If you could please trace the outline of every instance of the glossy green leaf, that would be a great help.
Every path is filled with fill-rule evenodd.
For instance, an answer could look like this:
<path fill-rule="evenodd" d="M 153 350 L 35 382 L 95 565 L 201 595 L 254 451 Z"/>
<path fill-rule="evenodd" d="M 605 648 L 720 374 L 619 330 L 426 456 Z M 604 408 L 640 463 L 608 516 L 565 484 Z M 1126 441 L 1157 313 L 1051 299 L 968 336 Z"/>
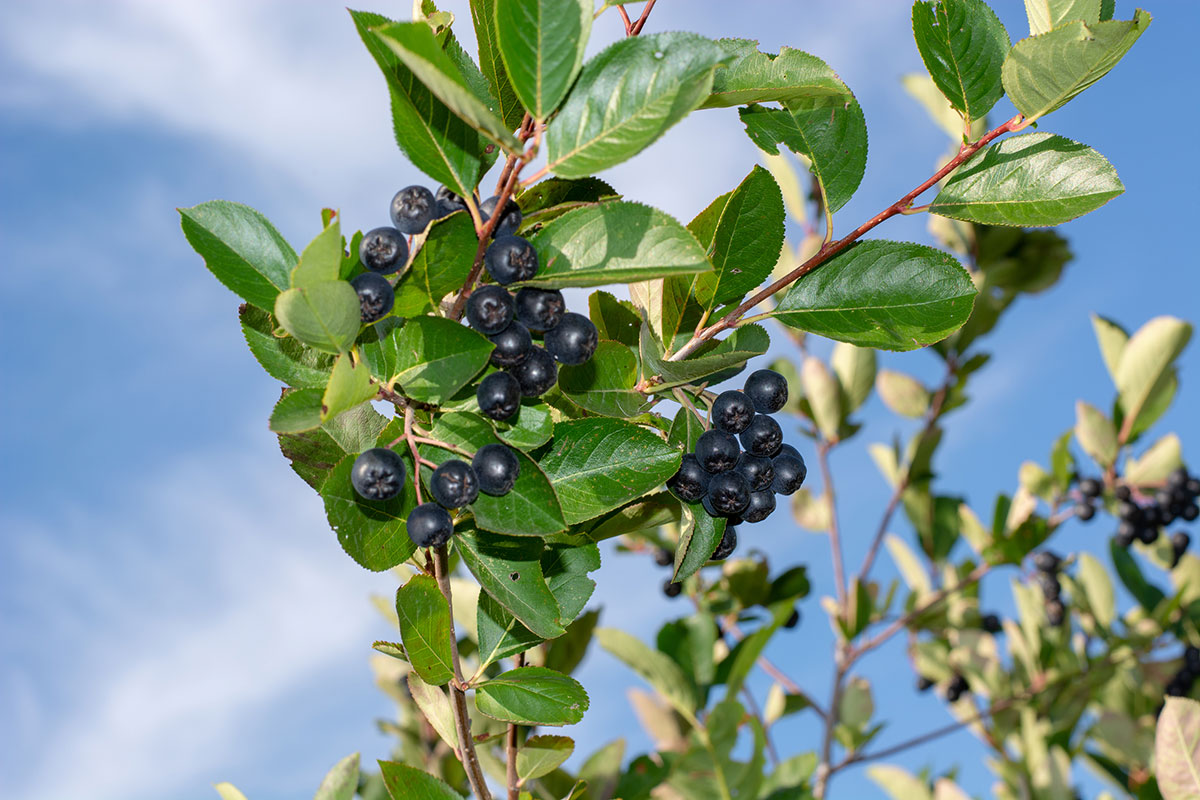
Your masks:
<path fill-rule="evenodd" d="M 1095 24 L 1101 20 L 1101 0 L 1025 0 L 1025 6 L 1031 37 L 1050 31 L 1065 22 L 1073 20 L 1079 20 L 1089 24 Z"/>
<path fill-rule="evenodd" d="M 681 448 L 686 452 L 694 450 L 695 445 L 699 437 L 705 430 L 704 421 L 698 418 L 688 408 L 680 408 L 673 419 L 668 434 L 668 443 Z"/>
<path fill-rule="evenodd" d="M 771 314 L 786 325 L 859 346 L 908 351 L 937 341 L 959 328 L 970 316 L 976 291 L 968 273 L 950 254 L 923 245 L 871 240 L 854 244 L 799 281 L 786 294 Z"/>
<path fill-rule="evenodd" d="M 638 347 L 641 320 L 632 304 L 627 301 L 619 300 L 609 292 L 597 291 L 588 296 L 589 317 L 596 326 L 601 340 L 611 340 L 630 347 Z"/>
<path fill-rule="evenodd" d="M 588 696 L 582 686 L 572 678 L 545 668 L 531 666 L 514 669 L 476 685 L 475 705 L 481 713 L 500 721 L 528 725 L 559 726 L 577 723 L 582 719 L 589 706 Z"/>
<path fill-rule="evenodd" d="M 574 753 L 574 741 L 564 736 L 539 735 L 531 737 L 524 742 L 517 753 L 516 769 L 519 780 L 526 781 L 544 776 L 552 772 L 564 763 Z"/>
<path fill-rule="evenodd" d="M 591 286 L 639 281 L 671 275 L 687 275 L 708 271 L 711 267 L 700 244 L 683 226 L 666 214 L 648 206 L 622 201 L 615 201 L 577 209 L 555 219 L 529 238 L 540 256 L 541 269 L 528 285 L 556 288 Z"/>
<path fill-rule="evenodd" d="M 275 336 L 276 323 L 268 312 L 249 304 L 242 304 L 239 311 L 242 332 L 254 357 L 269 375 L 294 388 L 320 388 L 327 384 L 334 359 L 332 355 L 314 350 L 304 346 L 291 336 Z"/>
<path fill-rule="evenodd" d="M 411 664 L 424 681 L 433 686 L 445 685 L 454 675 L 450 646 L 451 628 L 450 609 L 434 578 L 428 575 L 417 574 L 397 590 L 395 605 L 403 644 Z"/>
<path fill-rule="evenodd" d="M 499 439 L 512 447 L 526 451 L 534 450 L 549 441 L 553 434 L 553 422 L 549 406 L 540 402 L 527 401 L 522 403 L 516 416 L 505 421 L 494 422 L 493 426 Z"/>
<path fill-rule="evenodd" d="M 1156 773 L 1158 788 L 1165 800 L 1189 800 L 1200 796 L 1200 704 L 1188 698 L 1167 697 L 1156 726 L 1155 749 Z"/>
<path fill-rule="evenodd" d="M 466 212 L 457 212 L 431 226 L 424 243 L 412 259 L 411 266 L 396 286 L 394 314 L 403 317 L 412 317 L 438 311 L 443 298 L 461 288 L 469 274 L 478 244 L 472 221 Z"/>
<path fill-rule="evenodd" d="M 348 354 L 339 356 L 330 376 L 329 382 L 322 397 L 320 422 L 324 422 L 362 403 L 374 398 L 378 392 L 378 387 L 372 380 L 369 367 L 361 361 L 353 365 Z"/>
<path fill-rule="evenodd" d="M 542 642 L 543 638 L 531 632 L 523 625 L 498 602 L 484 591 L 479 597 L 476 616 L 480 663 L 485 666 L 507 657 L 513 656 L 531 649 Z"/>
<path fill-rule="evenodd" d="M 352 800 L 358 788 L 360 766 L 360 758 L 357 752 L 340 760 L 324 777 L 315 795 L 313 800 Z"/>
<path fill-rule="evenodd" d="M 452 111 L 427 88 L 373 30 L 391 23 L 386 17 L 368 12 L 350 11 L 361 38 L 383 73 L 389 89 L 394 131 L 397 143 L 401 150 L 417 168 L 460 195 L 469 195 L 475 187 L 484 165 L 484 152 L 489 142 Z"/>
<path fill-rule="evenodd" d="M 505 0 L 496 4 L 495 20 L 498 46 L 514 91 L 534 119 L 540 121 L 547 119 L 563 100 L 579 72 L 591 27 L 593 10 L 591 0 Z"/>
<path fill-rule="evenodd" d="M 563 633 L 558 605 L 549 589 L 541 568 L 540 557 L 543 545 L 540 539 L 466 530 L 455 537 L 455 545 L 467 566 L 486 592 L 532 632 L 543 638 L 553 638 Z"/>
<path fill-rule="evenodd" d="M 362 346 L 362 354 L 372 373 L 388 386 L 398 385 L 408 397 L 423 402 L 440 404 L 450 399 L 485 368 L 494 346 L 486 337 L 453 320 L 438 317 L 418 316 L 409 319 L 401 328 L 393 329 L 381 341 Z"/>
<path fill-rule="evenodd" d="M 845 92 L 845 86 L 822 60 L 805 52 L 784 46 L 777 55 L 759 52 L 755 41 L 743 39 L 722 39 L 717 41 L 733 58 L 727 67 L 716 71 L 710 96 L 702 103 L 701 108 L 733 107 L 752 103 L 779 102 L 797 98 L 820 96 L 842 96 Z"/>
<path fill-rule="evenodd" d="M 954 173 L 930 205 L 930 212 L 953 218 L 985 224 L 1028 227 L 1057 225 L 1092 211 L 1124 192 L 1124 188 L 1114 168 L 1103 156 L 1090 148 L 1053 134 L 1037 132 L 1002 140 L 982 150 Z"/>
<path fill-rule="evenodd" d="M 580 178 L 619 164 L 642 150 L 706 99 L 712 86 L 714 69 L 729 58 L 719 44 L 693 33 L 659 33 L 621 39 L 587 62 L 565 103 L 546 130 L 544 145 L 550 170 L 561 177 Z"/>
<path fill-rule="evenodd" d="M 274 314 L 281 327 L 302 343 L 321 351 L 335 354 L 347 351 L 356 339 L 361 326 L 361 312 L 359 299 L 354 288 L 347 281 L 336 280 L 313 283 L 303 288 L 291 288 L 275 297 Z"/>
<path fill-rule="evenodd" d="M 660 347 L 647 326 L 643 326 L 641 353 L 646 374 L 661 377 L 666 385 L 694 383 L 723 371 L 743 366 L 747 361 L 766 352 L 770 342 L 769 336 L 761 326 L 750 324 L 735 328 L 726 338 L 701 348 L 684 360 L 678 361 L 663 360 Z"/>
<path fill-rule="evenodd" d="M 584 409 L 605 416 L 626 418 L 636 416 L 649 408 L 649 398 L 634 390 L 637 380 L 637 359 L 627 346 L 615 342 L 601 340 L 591 360 L 581 365 L 560 367 L 558 385 L 563 394 Z"/>
<path fill-rule="evenodd" d="M 317 283 L 339 280 L 343 253 L 343 244 L 338 217 L 334 215 L 331 221 L 305 248 L 300 257 L 299 262 L 291 272 L 290 279 L 290 286 L 303 288 Z"/>
<path fill-rule="evenodd" d="M 573 524 L 596 517 L 605 512 L 617 508 L 657 487 L 678 470 L 681 460 L 680 452 L 646 429 L 618 419 L 589 418 L 557 423 L 554 438 L 540 463 L 558 493 L 566 522 Z"/>
<path fill-rule="evenodd" d="M 290 272 L 297 262 L 297 256 L 291 247 L 263 215 L 248 206 L 221 200 L 179 209 L 182 230 L 189 243 L 204 259 L 206 266 L 221 283 L 248 302 L 264 310 L 273 310 L 276 296 L 290 286 Z"/>
<path fill-rule="evenodd" d="M 1051 31 L 1016 42 L 1004 62 L 1002 73 L 1004 88 L 1015 106 L 1028 119 L 1036 119 L 1059 108 L 1100 79 L 1115 66 L 1149 25 L 1152 17 L 1139 8 L 1131 21 L 1110 20 L 1089 24 L 1082 21 L 1069 21 Z"/>
<path fill-rule="evenodd" d="M 727 523 L 726 519 L 710 517 L 700 504 L 683 503 L 679 541 L 676 548 L 672 580 L 680 583 L 693 575 L 708 562 L 722 539 Z"/>
<path fill-rule="evenodd" d="M 497 31 L 495 21 L 497 0 L 470 0 L 470 11 L 478 45 L 481 72 L 485 77 L 497 102 L 497 109 L 506 127 L 511 131 L 516 130 L 521 124 L 525 111 L 518 99 L 505 69 L 497 42 Z"/>
<path fill-rule="evenodd" d="M 321 425 L 322 400 L 323 390 L 310 388 L 288 391 L 282 396 L 274 408 L 269 420 L 270 430 L 282 434 L 293 434 L 313 430 Z"/>
<path fill-rule="evenodd" d="M 651 648 L 633 636 L 619 629 L 600 628 L 595 631 L 595 638 L 603 648 L 631 668 L 659 692 L 679 711 L 686 716 L 693 714 L 697 707 L 698 701 L 693 683 L 669 656 Z"/>
<path fill-rule="evenodd" d="M 405 520 L 416 503 L 415 490 L 410 479 L 406 481 L 404 491 L 396 497 L 385 501 L 371 501 L 361 498 L 351 486 L 350 473 L 358 452 L 351 452 L 341 459 L 328 475 L 320 490 L 328 519 L 342 547 L 358 564 L 372 571 L 381 571 L 392 568 L 406 560 L 416 549 L 407 532 Z M 409 458 L 402 454 L 409 477 L 413 474 L 413 466 Z"/>
<path fill-rule="evenodd" d="M 1002 95 L 1001 69 L 1010 47 L 1009 37 L 1003 25 L 983 0 L 918 0 L 912 7 L 912 21 L 914 36 L 920 55 L 935 83 L 954 108 L 961 112 L 968 121 L 982 119 Z"/>
<path fill-rule="evenodd" d="M 462 796 L 449 787 L 446 783 L 422 770 L 400 763 L 380 760 L 379 764 L 386 789 L 392 800 L 463 800 Z"/>

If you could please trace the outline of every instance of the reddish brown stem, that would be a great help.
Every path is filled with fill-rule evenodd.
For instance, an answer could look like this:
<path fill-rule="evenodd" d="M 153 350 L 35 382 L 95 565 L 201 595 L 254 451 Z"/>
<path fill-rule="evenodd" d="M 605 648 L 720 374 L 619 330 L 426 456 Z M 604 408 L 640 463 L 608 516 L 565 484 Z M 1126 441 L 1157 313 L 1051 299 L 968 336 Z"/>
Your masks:
<path fill-rule="evenodd" d="M 512 194 L 520 173 L 520 165 L 513 167 L 503 188 L 500 193 L 492 215 L 478 232 L 479 242 L 471 270 L 450 310 L 449 317 L 456 320 L 461 318 L 466 302 L 478 279 L 483 267 L 484 257 L 492 235 L 502 216 L 502 210 Z"/>

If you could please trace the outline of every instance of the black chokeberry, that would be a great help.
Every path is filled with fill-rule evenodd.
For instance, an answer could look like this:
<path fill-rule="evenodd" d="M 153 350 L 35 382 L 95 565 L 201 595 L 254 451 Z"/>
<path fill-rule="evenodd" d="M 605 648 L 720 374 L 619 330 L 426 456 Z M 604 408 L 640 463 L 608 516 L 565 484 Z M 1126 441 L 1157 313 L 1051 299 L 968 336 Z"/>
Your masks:
<path fill-rule="evenodd" d="M 1035 579 L 1041 588 L 1044 599 L 1049 600 L 1057 600 L 1061 592 L 1061 585 L 1056 575 L 1052 573 L 1044 572 L 1039 572 L 1035 574 Z"/>
<path fill-rule="evenodd" d="M 1082 521 L 1090 521 L 1094 517 L 1096 509 L 1090 502 L 1080 502 L 1075 505 L 1074 512 L 1077 517 Z"/>
<path fill-rule="evenodd" d="M 1183 507 L 1180 516 L 1185 521 L 1190 522 L 1195 521 L 1200 515 L 1200 509 L 1195 502 L 1191 502 Z"/>
<path fill-rule="evenodd" d="M 1190 545 L 1190 535 L 1183 531 L 1178 531 L 1171 535 L 1171 544 L 1174 552 L 1181 554 L 1187 550 Z"/>
<path fill-rule="evenodd" d="M 1183 657 L 1186 667 L 1193 672 L 1200 672 L 1200 649 L 1193 646 L 1186 646 Z"/>
<path fill-rule="evenodd" d="M 1143 513 L 1141 508 L 1137 504 L 1130 501 L 1123 501 L 1117 505 L 1117 518 L 1137 524 L 1143 520 Z"/>
<path fill-rule="evenodd" d="M 1171 488 L 1177 488 L 1184 487 L 1188 481 L 1190 476 L 1186 467 L 1180 466 L 1171 471 L 1166 480 L 1166 485 Z"/>
<path fill-rule="evenodd" d="M 392 274 L 401 269 L 408 261 L 409 250 L 406 238 L 394 227 L 380 227 L 369 231 L 360 241 L 359 258 L 364 267 L 371 272 L 382 274 Z"/>
<path fill-rule="evenodd" d="M 695 448 L 695 456 L 701 467 L 709 473 L 721 473 L 734 468 L 740 455 L 740 449 L 737 441 L 733 435 L 714 429 L 702 433 L 698 439 Z"/>
<path fill-rule="evenodd" d="M 495 420 L 507 420 L 519 412 L 521 397 L 521 386 L 516 378 L 505 372 L 495 372 L 485 377 L 478 386 L 476 392 L 477 402 L 482 413 Z"/>
<path fill-rule="evenodd" d="M 674 554 L 665 548 L 656 548 L 654 558 L 656 564 L 661 567 L 664 567 L 672 565 L 674 561 Z"/>
<path fill-rule="evenodd" d="M 790 495 L 794 493 L 802 486 L 807 474 L 806 466 L 802 458 L 785 453 L 781 453 L 772 460 L 774 471 L 774 477 L 772 488 L 777 494 Z"/>
<path fill-rule="evenodd" d="M 934 681 L 926 676 L 919 676 L 916 685 L 917 690 L 920 692 L 925 692 L 934 686 Z"/>
<path fill-rule="evenodd" d="M 1159 528 L 1156 526 L 1146 526 L 1139 529 L 1137 537 L 1140 541 L 1147 545 L 1152 544 L 1159 538 Z"/>
<path fill-rule="evenodd" d="M 763 521 L 775 511 L 777 502 L 775 493 L 769 490 L 751 492 L 749 503 L 741 514 L 746 522 L 755 523 Z"/>
<path fill-rule="evenodd" d="M 507 445 L 492 443 L 479 448 L 472 460 L 471 465 L 477 477 L 480 491 L 491 496 L 504 496 L 512 490 L 520 474 L 520 463 L 518 457 Z"/>
<path fill-rule="evenodd" d="M 500 367 L 511 367 L 520 364 L 528 355 L 533 346 L 532 338 L 527 328 L 518 321 L 513 320 L 505 329 L 488 337 L 495 346 L 490 357 L 490 363 Z"/>
<path fill-rule="evenodd" d="M 462 197 L 444 186 L 440 186 L 435 194 L 435 198 L 438 204 L 438 213 L 439 217 L 444 217 L 456 211 L 466 209 L 466 204 Z"/>
<path fill-rule="evenodd" d="M 743 477 L 735 471 L 725 471 L 710 478 L 708 496 L 712 506 L 721 516 L 741 515 L 747 508 L 750 502 L 750 491 L 748 485 Z"/>
<path fill-rule="evenodd" d="M 1061 626 L 1065 620 L 1066 616 L 1065 606 L 1060 599 L 1053 599 L 1046 602 L 1045 607 L 1047 618 L 1050 625 L 1056 627 Z"/>
<path fill-rule="evenodd" d="M 1186 697 L 1190 692 L 1190 688 L 1186 684 L 1179 676 L 1175 676 L 1169 681 L 1164 690 L 1164 695 L 1175 697 Z"/>
<path fill-rule="evenodd" d="M 350 282 L 358 296 L 360 304 L 360 318 L 363 323 L 368 324 L 375 322 L 387 315 L 393 307 L 395 298 L 393 288 L 386 278 L 379 274 L 372 272 L 367 272 L 354 277 Z"/>
<path fill-rule="evenodd" d="M 983 630 L 991 634 L 999 634 L 1002 630 L 1002 624 L 1000 618 L 995 614 L 985 614 L 981 620 L 981 626 Z"/>
<path fill-rule="evenodd" d="M 669 598 L 674 598 L 680 595 L 682 591 L 682 585 L 667 579 L 663 585 L 663 593 Z"/>
<path fill-rule="evenodd" d="M 744 392 L 752 400 L 755 410 L 761 413 L 768 414 L 777 412 L 786 404 L 788 397 L 788 387 L 786 379 L 777 372 L 767 369 L 760 369 L 750 374 L 747 378 L 744 385 Z"/>
<path fill-rule="evenodd" d="M 682 501 L 692 503 L 700 501 L 707 494 L 710 478 L 710 474 L 702 468 L 695 455 L 689 453 L 683 456 L 680 468 L 674 476 L 667 480 L 666 485 L 669 491 Z"/>
<path fill-rule="evenodd" d="M 1132 496 L 1132 491 L 1128 485 L 1123 484 L 1117 486 L 1114 490 L 1114 496 L 1118 501 L 1127 502 L 1131 500 Z"/>
<path fill-rule="evenodd" d="M 1046 573 L 1053 573 L 1057 572 L 1061 564 L 1061 558 L 1053 552 L 1048 550 L 1044 550 L 1035 554 L 1033 561 L 1035 567 L 1039 570 Z"/>
<path fill-rule="evenodd" d="M 1189 478 L 1184 487 L 1187 495 L 1193 499 L 1200 496 L 1200 478 Z"/>
<path fill-rule="evenodd" d="M 520 364 L 510 370 L 511 374 L 517 379 L 523 396 L 530 397 L 536 397 L 542 395 L 556 384 L 558 375 L 556 361 L 543 347 L 533 346 L 526 359 Z"/>
<path fill-rule="evenodd" d="M 750 424 L 755 415 L 754 405 L 745 393 L 734 390 L 729 390 L 718 395 L 713 404 L 711 412 L 713 424 L 718 428 L 732 434 L 738 434 L 745 430 Z"/>
<path fill-rule="evenodd" d="M 558 324 L 545 333 L 545 348 L 560 362 L 567 365 L 579 365 L 587 362 L 595 352 L 599 338 L 597 329 L 588 317 L 577 313 L 570 312 L 563 315 Z"/>
<path fill-rule="evenodd" d="M 738 539 L 735 527 L 731 524 L 727 523 L 721 539 L 711 557 L 711 560 L 718 561 L 726 559 L 733 553 L 737 546 Z"/>
<path fill-rule="evenodd" d="M 506 202 L 492 234 L 494 239 L 502 234 L 512 234 L 516 232 L 522 222 L 522 213 L 518 204 L 510 197 Z M 479 208 L 481 218 L 484 223 L 488 222 L 496 208 L 499 198 L 498 196 L 492 196 L 482 202 Z"/>
<path fill-rule="evenodd" d="M 375 501 L 384 501 L 396 496 L 402 491 L 406 477 L 406 467 L 400 456 L 389 448 L 372 448 L 361 453 L 355 460 L 351 469 L 351 482 L 354 489 L 364 499 Z"/>
<path fill-rule="evenodd" d="M 454 509 L 469 505 L 477 499 L 479 492 L 479 482 L 475 471 L 469 463 L 456 459 L 450 459 L 435 469 L 430 480 L 430 490 L 435 500 L 445 508 Z"/>
<path fill-rule="evenodd" d="M 964 677 L 960 675 L 956 675 L 947 687 L 946 694 L 947 700 L 951 702 L 956 702 L 964 694 L 969 692 L 970 688 L 968 683 Z"/>
<path fill-rule="evenodd" d="M 780 425 L 771 417 L 764 414 L 757 414 L 740 434 L 740 440 L 743 448 L 754 455 L 766 457 L 776 456 L 782 445 L 783 435 Z"/>
<path fill-rule="evenodd" d="M 409 514 L 406 521 L 407 532 L 411 540 L 419 547 L 437 547 L 446 544 L 453 534 L 453 522 L 448 512 L 435 502 L 428 502 L 414 508 Z"/>
<path fill-rule="evenodd" d="M 775 475 L 774 463 L 772 459 L 754 455 L 744 452 L 739 457 L 735 469 L 745 477 L 752 491 L 759 491 L 768 490 L 772 487 Z"/>
<path fill-rule="evenodd" d="M 1078 487 L 1083 496 L 1087 498 L 1098 498 L 1103 492 L 1103 485 L 1101 481 L 1095 478 L 1086 478 L 1079 481 Z"/>
<path fill-rule="evenodd" d="M 554 328 L 562 318 L 566 310 L 565 301 L 561 292 L 557 290 L 547 290 L 527 287 L 518 290 L 515 300 L 516 314 L 518 320 L 534 333 L 543 333 Z"/>
<path fill-rule="evenodd" d="M 390 215 L 393 223 L 397 229 L 406 234 L 417 234 L 423 232 L 434 219 L 438 217 L 438 202 L 434 195 L 427 187 L 414 185 L 403 188 L 395 194 L 391 202 Z"/>
<path fill-rule="evenodd" d="M 793 609 L 792 613 L 783 624 L 782 627 L 786 629 L 794 629 L 799 624 L 801 617 L 799 609 Z"/>
<path fill-rule="evenodd" d="M 502 332 L 513 319 L 514 309 L 514 301 L 512 295 L 504 288 L 494 285 L 484 285 L 476 288 L 469 297 L 466 306 L 466 315 L 470 326 L 484 335 L 491 335 Z"/>
<path fill-rule="evenodd" d="M 1117 533 L 1114 537 L 1115 542 L 1120 546 L 1128 549 L 1136 537 L 1136 530 L 1128 530 L 1128 531 L 1119 529 Z"/>
<path fill-rule="evenodd" d="M 488 273 L 497 284 L 506 285 L 516 282 L 529 280 L 536 275 L 539 265 L 537 252 L 527 240 L 510 234 L 505 234 L 496 237 L 487 249 L 485 256 L 485 267 Z"/>

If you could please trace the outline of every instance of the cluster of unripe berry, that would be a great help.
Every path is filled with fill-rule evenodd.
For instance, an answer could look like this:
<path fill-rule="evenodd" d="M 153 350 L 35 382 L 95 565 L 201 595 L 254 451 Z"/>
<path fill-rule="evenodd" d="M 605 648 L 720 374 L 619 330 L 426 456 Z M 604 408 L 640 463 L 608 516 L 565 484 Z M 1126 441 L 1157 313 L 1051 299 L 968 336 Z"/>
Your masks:
<path fill-rule="evenodd" d="M 1035 554 L 1033 561 L 1035 568 L 1035 580 L 1042 591 L 1044 602 L 1044 607 L 1049 623 L 1056 627 L 1062 625 L 1066 617 L 1066 609 L 1061 597 L 1061 585 L 1058 575 L 1061 565 L 1061 558 L 1053 552 L 1046 550 Z"/>
<path fill-rule="evenodd" d="M 1165 688 L 1165 694 L 1169 696 L 1186 697 L 1190 695 L 1195 682 L 1200 676 L 1200 650 L 1193 646 L 1187 646 L 1184 652 L 1182 665 L 1177 673 L 1170 679 Z"/>
<path fill-rule="evenodd" d="M 700 502 L 709 516 L 727 518 L 732 526 L 743 522 L 755 523 L 766 519 L 776 508 L 776 494 L 791 495 L 801 487 L 808 473 L 803 458 L 794 447 L 784 444 L 781 426 L 769 415 L 782 409 L 788 398 L 787 381 L 777 372 L 765 369 L 752 372 L 741 391 L 729 390 L 718 395 L 712 405 L 710 417 L 713 427 L 698 438 L 693 452 L 685 455 L 679 470 L 667 483 L 668 488 L 678 499 L 691 503 Z"/>
<path fill-rule="evenodd" d="M 448 511 L 468 506 L 475 502 L 481 492 L 493 496 L 504 496 L 511 491 L 520 473 L 519 459 L 507 445 L 492 443 L 479 448 L 470 463 L 457 459 L 447 460 L 434 470 L 429 481 L 429 488 L 434 500 L 415 506 L 406 519 L 407 533 L 418 547 L 436 547 L 448 542 L 453 533 L 454 522 Z M 378 502 L 391 499 L 402 492 L 406 478 L 406 466 L 398 454 L 389 448 L 373 448 L 362 453 L 356 458 L 351 471 L 351 480 L 354 490 L 365 499 Z"/>

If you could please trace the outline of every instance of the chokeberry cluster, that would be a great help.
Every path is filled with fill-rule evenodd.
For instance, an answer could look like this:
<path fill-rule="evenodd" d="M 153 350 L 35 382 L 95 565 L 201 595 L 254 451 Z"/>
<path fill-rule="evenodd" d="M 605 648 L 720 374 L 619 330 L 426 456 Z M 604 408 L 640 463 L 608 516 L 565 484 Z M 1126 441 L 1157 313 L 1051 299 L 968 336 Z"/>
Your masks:
<path fill-rule="evenodd" d="M 1127 486 L 1120 486 L 1114 491 L 1119 502 L 1117 513 L 1119 523 L 1115 539 L 1120 546 L 1129 547 L 1135 539 L 1149 545 L 1157 540 L 1162 527 L 1178 520 L 1191 523 L 1200 515 L 1197 499 L 1200 494 L 1200 479 L 1189 474 L 1186 468 L 1180 467 L 1171 473 L 1162 488 L 1151 497 L 1135 493 Z M 1175 562 L 1186 550 L 1191 538 L 1185 533 L 1181 532 L 1171 536 Z M 1139 503 L 1139 499 L 1145 499 L 1149 502 Z"/>
<path fill-rule="evenodd" d="M 796 448 L 783 443 L 782 429 L 771 415 L 786 405 L 788 390 L 786 380 L 777 372 L 764 369 L 751 373 L 741 391 L 731 390 L 718 394 L 711 408 L 712 428 L 698 438 L 693 452 L 685 455 L 679 471 L 666 483 L 668 488 L 678 499 L 691 503 L 700 502 L 708 515 L 728 519 L 732 524 L 761 522 L 776 509 L 776 494 L 791 495 L 801 487 L 807 475 L 805 462 Z"/>
<path fill-rule="evenodd" d="M 952 703 L 956 702 L 965 694 L 970 693 L 970 686 L 966 679 L 960 674 L 956 674 L 949 683 L 946 688 L 946 700 Z"/>
<path fill-rule="evenodd" d="M 1172 677 L 1165 687 L 1165 694 L 1169 696 L 1186 697 L 1190 695 L 1195 682 L 1200 675 L 1200 650 L 1192 646 L 1186 646 L 1183 656 L 1183 663 L 1178 671 Z"/>
<path fill-rule="evenodd" d="M 1062 562 L 1061 558 L 1056 554 L 1048 550 L 1044 550 L 1035 555 L 1033 561 L 1035 568 L 1035 580 L 1042 591 L 1045 611 L 1050 624 L 1055 627 L 1062 625 L 1066 617 L 1066 610 L 1061 595 L 1061 585 L 1058 575 Z"/>

